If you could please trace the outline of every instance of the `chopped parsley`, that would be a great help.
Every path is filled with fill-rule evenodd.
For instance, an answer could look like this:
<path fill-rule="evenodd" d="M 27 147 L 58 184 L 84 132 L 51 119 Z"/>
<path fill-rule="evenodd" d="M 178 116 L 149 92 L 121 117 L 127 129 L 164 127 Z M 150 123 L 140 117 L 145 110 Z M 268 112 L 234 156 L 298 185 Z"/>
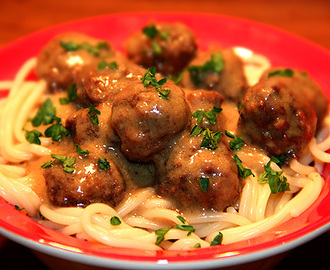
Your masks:
<path fill-rule="evenodd" d="M 210 246 L 221 245 L 223 240 L 223 234 L 220 232 L 218 232 L 218 233 L 211 242 L 210 245 Z"/>
<path fill-rule="evenodd" d="M 89 153 L 89 151 L 87 150 L 82 150 L 78 144 L 76 144 L 76 153 L 80 155 L 88 155 Z"/>
<path fill-rule="evenodd" d="M 107 66 L 109 69 L 116 70 L 118 69 L 118 65 L 115 61 L 111 62 L 107 62 L 104 60 L 102 61 L 98 64 L 97 69 L 100 70 L 105 69 Z"/>
<path fill-rule="evenodd" d="M 169 34 L 169 30 L 159 31 L 155 25 L 153 24 L 148 26 L 147 26 L 142 29 L 143 34 L 145 34 L 150 40 L 151 38 L 151 44 L 153 53 L 157 55 L 162 54 L 163 51 L 161 47 L 157 41 L 154 39 L 158 36 L 163 40 L 168 40 Z"/>
<path fill-rule="evenodd" d="M 276 157 L 271 157 L 270 160 L 275 163 L 281 168 L 284 165 L 285 161 L 287 158 L 284 154 L 282 154 Z"/>
<path fill-rule="evenodd" d="M 290 190 L 289 183 L 288 184 L 286 176 L 282 176 L 283 172 L 284 171 L 276 171 L 271 168 L 271 164 L 272 160 L 270 160 L 264 167 L 265 172 L 259 175 L 258 180 L 261 184 L 268 183 L 271 190 L 271 193 L 275 194 L 279 192 L 289 191 Z"/>
<path fill-rule="evenodd" d="M 45 130 L 45 136 L 48 137 L 52 137 L 52 140 L 55 141 L 60 141 L 63 136 L 67 136 L 71 133 L 62 125 L 61 120 L 61 119 L 55 116 L 55 119 L 56 123 L 52 125 Z"/>
<path fill-rule="evenodd" d="M 121 220 L 118 218 L 120 217 L 114 216 L 112 218 L 111 216 L 110 223 L 111 225 L 116 226 L 120 225 L 121 224 Z"/>
<path fill-rule="evenodd" d="M 31 130 L 33 131 L 26 131 L 25 137 L 28 142 L 32 144 L 36 144 L 40 145 L 41 143 L 40 139 L 38 138 L 42 136 L 42 133 L 35 129 Z"/>
<path fill-rule="evenodd" d="M 196 230 L 192 227 L 194 226 L 189 225 L 185 225 L 175 224 L 175 227 L 180 230 L 189 232 L 187 234 L 187 236 L 192 235 L 190 234 Z"/>
<path fill-rule="evenodd" d="M 169 97 L 168 97 L 171 91 L 171 90 L 166 89 L 162 89 L 161 86 L 165 84 L 167 82 L 167 78 L 163 78 L 158 81 L 157 80 L 155 74 L 156 76 L 156 68 L 154 67 L 150 67 L 143 76 L 141 80 L 144 85 L 144 87 L 148 87 L 150 85 L 154 86 L 159 94 L 160 97 L 164 99 L 169 99 Z"/>
<path fill-rule="evenodd" d="M 209 178 L 205 177 L 201 177 L 199 178 L 199 182 L 201 189 L 205 192 L 207 192 L 209 185 Z"/>
<path fill-rule="evenodd" d="M 243 145 L 243 139 L 240 137 L 233 134 L 226 130 L 225 131 L 225 135 L 230 138 L 232 138 L 233 139 L 229 142 L 229 146 L 231 150 L 240 150 Z"/>
<path fill-rule="evenodd" d="M 242 165 L 242 161 L 240 160 L 236 154 L 232 156 L 234 157 L 238 170 L 239 174 L 239 176 L 242 178 L 246 178 L 251 175 L 255 176 L 250 169 L 246 168 Z"/>
<path fill-rule="evenodd" d="M 200 243 L 196 243 L 194 246 L 194 248 L 201 248 L 201 244 Z"/>
<path fill-rule="evenodd" d="M 51 154 L 51 156 L 54 160 L 58 160 L 61 161 L 63 168 L 64 171 L 68 173 L 72 173 L 76 170 L 75 169 L 74 165 L 76 160 L 77 159 L 73 158 L 60 154 Z M 54 161 L 48 161 L 42 165 L 41 168 L 47 168 L 52 166 L 53 162 Z"/>
<path fill-rule="evenodd" d="M 67 104 L 72 101 L 74 101 L 77 97 L 77 90 L 76 85 L 77 84 L 73 83 L 67 88 L 67 98 L 60 98 L 60 104 L 63 105 Z"/>
<path fill-rule="evenodd" d="M 175 81 L 173 82 L 177 85 L 181 83 L 180 82 L 182 81 L 183 76 L 183 72 L 176 74 L 170 74 L 169 77 L 170 80 Z"/>
<path fill-rule="evenodd" d="M 270 77 L 276 76 L 289 77 L 293 77 L 294 72 L 293 71 L 292 69 L 285 69 L 283 70 L 279 69 L 268 73 L 267 77 L 269 78 Z"/>
<path fill-rule="evenodd" d="M 98 125 L 99 125 L 99 122 L 98 115 L 102 114 L 100 112 L 100 111 L 95 108 L 94 104 L 92 104 L 89 109 L 88 112 L 88 116 L 90 120 L 91 120 L 93 124 Z"/>
<path fill-rule="evenodd" d="M 36 115 L 31 121 L 33 126 L 36 127 L 40 126 L 42 124 L 47 125 L 53 123 L 55 119 L 56 115 L 56 109 L 53 105 L 51 100 L 49 98 L 40 106 Z"/>
<path fill-rule="evenodd" d="M 221 135 L 222 134 L 221 131 L 213 132 L 211 132 L 208 128 L 204 130 L 204 129 L 197 125 L 195 125 L 192 129 L 190 133 L 190 136 L 196 136 L 203 135 L 203 138 L 200 146 L 202 149 L 205 148 L 211 150 L 215 150 L 217 147 L 218 142 L 220 141 Z"/>
<path fill-rule="evenodd" d="M 209 111 L 199 110 L 198 110 L 193 113 L 192 116 L 197 118 L 197 121 L 200 125 L 203 121 L 204 116 L 209 122 L 210 124 L 215 125 L 217 120 L 216 115 L 217 114 L 219 114 L 222 110 L 223 109 L 215 106 L 210 110 Z"/>
<path fill-rule="evenodd" d="M 19 210 L 23 210 L 25 208 L 21 208 L 17 205 L 13 206 L 15 207 L 15 209 Z"/>
<path fill-rule="evenodd" d="M 180 215 L 177 216 L 177 217 L 184 225 L 186 222 L 185 218 Z"/>
<path fill-rule="evenodd" d="M 168 227 L 166 228 L 162 228 L 155 231 L 156 236 L 157 234 L 156 245 L 158 245 L 162 242 L 163 242 L 165 238 L 165 234 L 171 229 L 172 229 L 172 227 Z"/>
<path fill-rule="evenodd" d="M 203 75 L 209 72 L 219 73 L 223 70 L 225 65 L 222 53 L 218 52 L 211 55 L 211 59 L 205 62 L 204 65 L 196 65 L 188 66 L 187 69 L 189 71 L 191 79 L 192 79 L 195 84 L 195 85 L 199 85 L 202 83 Z"/>
<path fill-rule="evenodd" d="M 101 170 L 106 170 L 111 168 L 110 163 L 105 159 L 107 158 L 98 158 L 98 165 Z"/>
<path fill-rule="evenodd" d="M 110 47 L 108 42 L 104 41 L 102 41 L 98 42 L 96 46 L 93 46 L 87 43 L 81 43 L 81 44 L 74 41 L 67 41 L 69 42 L 60 41 L 60 45 L 65 51 L 69 52 L 73 51 L 84 50 L 91 54 L 95 56 L 99 56 L 101 49 L 107 49 Z"/>

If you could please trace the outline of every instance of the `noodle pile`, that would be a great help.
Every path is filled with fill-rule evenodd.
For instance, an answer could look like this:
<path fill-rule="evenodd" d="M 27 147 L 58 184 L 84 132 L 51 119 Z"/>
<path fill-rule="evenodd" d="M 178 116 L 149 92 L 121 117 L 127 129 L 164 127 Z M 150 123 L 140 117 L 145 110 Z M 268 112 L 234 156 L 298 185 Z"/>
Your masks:
<path fill-rule="evenodd" d="M 26 81 L 27 75 L 35 68 L 36 59 L 32 58 L 23 65 L 13 81 L 0 81 L 0 89 L 5 90 L 10 89 L 8 97 L 0 101 L 0 196 L 38 222 L 55 230 L 84 240 L 95 241 L 111 246 L 120 247 L 132 247 L 145 250 L 158 250 L 162 249 L 177 250 L 210 247 L 221 231 L 223 245 L 252 238 L 304 212 L 318 197 L 322 189 L 324 180 L 320 175 L 323 169 L 323 164 L 330 162 L 330 154 L 326 153 L 330 146 L 330 116 L 326 117 L 317 137 L 311 141 L 300 160 L 293 159 L 288 166 L 280 168 L 274 163 L 270 164 L 275 171 L 283 170 L 290 187 L 290 191 L 272 194 L 268 183 L 260 184 L 258 177 L 270 159 L 265 155 L 260 153 L 251 160 L 250 153 L 243 150 L 237 154 L 245 166 L 251 169 L 254 174 L 243 180 L 243 187 L 237 207 L 230 207 L 224 212 L 187 213 L 175 211 L 171 202 L 157 196 L 154 189 L 150 187 L 141 189 L 132 195 L 115 209 L 105 204 L 95 203 L 84 208 L 74 207 L 53 207 L 44 202 L 33 189 L 34 177 L 28 174 L 24 162 L 33 158 L 51 155 L 51 151 L 48 147 L 51 142 L 49 138 L 41 138 L 41 145 L 27 143 L 25 138 L 24 127 L 28 119 L 36 110 L 42 101 L 40 97 L 46 97 L 46 82 L 42 80 L 38 81 Z M 236 51 L 242 58 L 245 64 L 245 70 L 250 84 L 255 83 L 262 71 L 271 66 L 264 57 L 252 54 L 247 50 L 237 49 Z M 116 222 L 111 222 L 115 216 Z"/>

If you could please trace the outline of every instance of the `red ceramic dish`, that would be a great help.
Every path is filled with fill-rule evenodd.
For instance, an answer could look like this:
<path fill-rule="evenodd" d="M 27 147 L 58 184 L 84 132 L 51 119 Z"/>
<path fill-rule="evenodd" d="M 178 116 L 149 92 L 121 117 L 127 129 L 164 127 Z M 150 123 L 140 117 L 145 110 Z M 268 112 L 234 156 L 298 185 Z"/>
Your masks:
<path fill-rule="evenodd" d="M 73 261 L 105 267 L 139 268 L 178 269 L 188 268 L 193 269 L 228 266 L 255 260 L 280 253 L 299 245 L 321 234 L 330 228 L 330 196 L 329 192 L 330 184 L 330 164 L 324 168 L 325 185 L 319 197 L 309 209 L 299 216 L 253 239 L 232 244 L 188 251 L 146 251 L 131 249 L 114 248 L 94 243 L 85 242 L 62 234 L 40 225 L 0 198 L 0 233 L 11 239 L 36 250 L 58 257 Z M 218 45 L 224 47 L 240 46 L 245 47 L 268 57 L 273 66 L 286 66 L 308 71 L 309 75 L 319 83 L 330 98 L 330 78 L 327 71 L 330 60 L 330 52 L 308 41 L 271 27 L 254 22 L 225 16 L 189 13 L 135 13 L 111 15 L 72 22 L 41 31 L 18 40 L 0 49 L 0 80 L 12 79 L 23 62 L 29 58 L 37 55 L 43 46 L 56 34 L 66 31 L 79 31 L 100 38 L 108 40 L 115 49 L 123 51 L 124 41 L 135 31 L 141 29 L 144 25 L 152 20 L 166 22 L 180 21 L 190 27 L 196 34 L 201 49 L 205 48 L 210 45 Z"/>

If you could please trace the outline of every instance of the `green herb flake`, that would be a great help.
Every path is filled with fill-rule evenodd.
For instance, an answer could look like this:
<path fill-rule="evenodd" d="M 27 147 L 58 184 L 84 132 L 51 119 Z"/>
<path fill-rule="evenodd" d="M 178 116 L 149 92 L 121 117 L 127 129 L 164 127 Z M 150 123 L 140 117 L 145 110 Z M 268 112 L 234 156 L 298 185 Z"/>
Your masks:
<path fill-rule="evenodd" d="M 202 81 L 205 74 L 210 72 L 219 73 L 224 69 L 225 64 L 223 58 L 223 56 L 221 52 L 216 53 L 211 55 L 211 59 L 205 62 L 204 65 L 199 65 L 201 66 L 194 65 L 187 67 L 188 72 L 189 71 L 191 79 L 195 84 L 196 85 L 200 85 Z"/>
<path fill-rule="evenodd" d="M 55 119 L 56 123 L 49 127 L 45 130 L 45 136 L 48 137 L 52 137 L 52 140 L 55 141 L 60 141 L 63 136 L 67 136 L 71 133 L 62 125 L 61 120 L 61 119 L 55 116 Z"/>
<path fill-rule="evenodd" d="M 33 129 L 32 131 L 26 131 L 25 137 L 28 142 L 32 144 L 42 145 L 41 144 L 41 142 L 39 138 L 40 137 L 42 136 L 42 133 L 37 130 Z"/>
<path fill-rule="evenodd" d="M 118 66 L 117 62 L 113 61 L 114 62 L 107 62 L 104 60 L 102 61 L 98 64 L 97 69 L 100 70 L 105 69 L 107 67 L 110 69 L 114 70 L 118 70 Z"/>
<path fill-rule="evenodd" d="M 74 41 L 67 41 L 69 42 L 60 41 L 60 45 L 65 51 L 69 52 L 81 50 L 84 50 L 91 54 L 95 56 L 97 56 L 100 54 L 100 50 L 103 49 L 107 49 L 110 47 L 108 42 L 104 41 L 102 41 L 98 42 L 96 46 L 91 45 L 88 43 L 82 43 L 80 44 Z"/>
<path fill-rule="evenodd" d="M 154 54 L 158 55 L 162 54 L 162 49 L 158 43 L 157 44 L 156 40 L 152 40 L 152 44 L 151 42 L 153 53 L 154 51 Z"/>
<path fill-rule="evenodd" d="M 92 104 L 89 109 L 88 112 L 88 116 L 91 121 L 96 125 L 99 125 L 99 121 L 98 116 L 99 115 L 101 114 L 99 110 L 95 108 L 94 104 Z"/>
<path fill-rule="evenodd" d="M 234 157 L 238 170 L 239 174 L 239 176 L 242 178 L 246 178 L 251 175 L 255 176 L 250 169 L 246 168 L 242 165 L 242 161 L 240 160 L 236 154 L 232 156 Z"/>
<path fill-rule="evenodd" d="M 223 240 L 223 234 L 220 232 L 218 232 L 218 233 L 211 242 L 210 245 L 211 246 L 221 245 Z"/>
<path fill-rule="evenodd" d="M 155 25 L 153 24 L 148 26 L 147 26 L 142 29 L 142 32 L 148 37 L 152 39 L 156 37 L 156 36 L 159 32 Z"/>
<path fill-rule="evenodd" d="M 186 222 L 185 218 L 180 215 L 177 216 L 177 217 L 184 225 Z"/>
<path fill-rule="evenodd" d="M 110 223 L 111 225 L 116 226 L 120 225 L 121 224 L 121 220 L 118 218 L 120 217 L 114 216 L 112 218 L 111 216 Z"/>
<path fill-rule="evenodd" d="M 204 131 L 202 127 L 201 127 L 196 124 L 192 129 L 190 133 L 191 134 L 189 135 L 194 137 L 199 135 L 203 133 L 203 131 Z"/>
<path fill-rule="evenodd" d="M 276 76 L 289 77 L 293 77 L 294 72 L 293 71 L 292 69 L 286 69 L 282 70 L 278 69 L 268 73 L 267 77 L 269 78 L 270 77 Z"/>
<path fill-rule="evenodd" d="M 194 226 L 189 225 L 185 225 L 175 224 L 175 227 L 180 230 L 189 232 L 187 234 L 187 236 L 192 235 L 190 234 L 196 230 L 192 227 Z"/>
<path fill-rule="evenodd" d="M 75 170 L 74 163 L 75 165 L 76 160 L 77 159 L 73 158 L 60 154 L 51 154 L 52 159 L 53 158 L 61 161 L 63 166 L 63 170 L 68 173 L 73 173 Z"/>
<path fill-rule="evenodd" d="M 271 157 L 270 160 L 275 163 L 281 168 L 284 164 L 287 158 L 284 154 L 282 154 L 276 157 Z"/>
<path fill-rule="evenodd" d="M 33 126 L 36 127 L 40 126 L 42 124 L 47 125 L 53 123 L 55 119 L 56 115 L 56 109 L 53 105 L 50 99 L 49 98 L 40 106 L 36 115 L 31 121 Z"/>
<path fill-rule="evenodd" d="M 166 89 L 162 89 L 161 86 L 165 84 L 167 82 L 167 78 L 163 78 L 158 81 L 157 80 L 155 76 L 156 74 L 156 68 L 154 67 L 150 67 L 143 76 L 141 80 L 144 85 L 144 87 L 148 87 L 150 85 L 154 86 L 159 94 L 160 97 L 164 99 L 169 100 L 169 97 L 168 97 L 171 91 L 171 90 Z"/>
<path fill-rule="evenodd" d="M 87 150 L 82 150 L 78 144 L 76 144 L 76 153 L 80 155 L 88 155 L 89 153 L 89 151 Z"/>
<path fill-rule="evenodd" d="M 242 148 L 243 144 L 243 139 L 240 137 L 233 134 L 226 130 L 225 131 L 225 135 L 230 138 L 232 138 L 233 139 L 229 142 L 229 146 L 231 150 L 240 150 Z"/>
<path fill-rule="evenodd" d="M 63 105 L 67 104 L 72 101 L 74 101 L 77 97 L 77 88 L 75 83 L 72 83 L 67 89 L 67 98 L 60 98 L 59 101 L 60 99 L 60 104 Z"/>
<path fill-rule="evenodd" d="M 270 160 L 264 167 L 265 172 L 259 175 L 258 180 L 261 184 L 268 183 L 272 194 L 275 194 L 279 192 L 289 191 L 290 190 L 289 183 L 288 184 L 286 176 L 282 176 L 283 172 L 284 171 L 276 171 L 271 168 L 271 164 L 272 160 Z"/>
<path fill-rule="evenodd" d="M 166 228 L 162 228 L 155 231 L 156 236 L 157 234 L 156 245 L 158 245 L 162 242 L 163 242 L 165 238 L 165 234 L 171 229 L 172 229 L 172 227 L 168 227 Z"/>
<path fill-rule="evenodd" d="M 101 170 L 106 170 L 111 168 L 110 163 L 105 159 L 107 158 L 98 158 L 98 165 Z"/>
<path fill-rule="evenodd" d="M 45 162 L 42 166 L 41 164 L 41 168 L 45 169 L 46 168 L 51 167 L 52 163 L 51 159 L 50 161 Z"/>
<path fill-rule="evenodd" d="M 214 150 L 217 149 L 217 145 L 220 140 L 221 136 L 221 131 L 215 132 L 214 133 L 212 132 L 207 128 L 207 129 L 203 131 L 203 133 L 204 137 L 203 137 L 201 145 L 201 149 L 205 148 L 210 150 Z"/>
<path fill-rule="evenodd" d="M 15 209 L 19 210 L 23 210 L 25 208 L 21 208 L 17 205 L 13 206 L 15 207 Z"/>
<path fill-rule="evenodd" d="M 205 192 L 207 192 L 209 185 L 209 178 L 205 177 L 201 177 L 199 178 L 199 182 L 201 189 Z"/>
<path fill-rule="evenodd" d="M 196 243 L 194 246 L 194 248 L 201 248 L 201 244 L 200 243 Z"/>

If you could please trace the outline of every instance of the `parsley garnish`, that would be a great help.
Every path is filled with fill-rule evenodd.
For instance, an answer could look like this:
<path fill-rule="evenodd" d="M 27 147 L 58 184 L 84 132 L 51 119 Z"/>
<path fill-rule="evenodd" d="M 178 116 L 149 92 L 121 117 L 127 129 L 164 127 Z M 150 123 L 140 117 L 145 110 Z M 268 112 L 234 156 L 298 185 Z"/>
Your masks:
<path fill-rule="evenodd" d="M 99 122 L 98 115 L 100 115 L 100 111 L 95 108 L 94 104 L 92 104 L 89 109 L 88 112 L 88 116 L 89 118 L 92 122 L 93 123 L 97 125 L 99 125 Z"/>
<path fill-rule="evenodd" d="M 156 36 L 159 32 L 155 25 L 153 24 L 148 26 L 147 26 L 142 29 L 142 31 L 147 37 L 152 38 L 152 39 L 156 37 Z"/>
<path fill-rule="evenodd" d="M 121 220 L 118 218 L 120 217 L 114 216 L 112 217 L 111 217 L 110 221 L 111 225 L 116 226 L 117 226 L 121 224 Z"/>
<path fill-rule="evenodd" d="M 199 182 L 201 189 L 205 192 L 207 192 L 209 185 L 209 178 L 205 177 L 201 177 L 199 178 Z"/>
<path fill-rule="evenodd" d="M 242 165 L 242 161 L 240 160 L 236 154 L 232 156 L 234 157 L 238 170 L 239 174 L 239 176 L 242 178 L 246 178 L 251 175 L 255 176 L 250 169 L 246 168 Z"/>
<path fill-rule="evenodd" d="M 154 67 L 150 67 L 143 76 L 142 78 L 142 82 L 144 85 L 144 87 L 148 87 L 150 85 L 154 86 L 159 94 L 160 97 L 164 99 L 169 99 L 169 97 L 168 97 L 171 91 L 172 90 L 165 89 L 161 89 L 161 86 L 165 84 L 167 82 L 167 78 L 163 78 L 158 81 L 157 80 L 155 76 L 156 74 L 156 68 Z"/>
<path fill-rule="evenodd" d="M 224 64 L 223 56 L 221 52 L 216 53 L 211 55 L 211 59 L 205 62 L 204 65 L 194 65 L 187 67 L 188 72 L 189 70 L 190 76 L 191 78 L 196 85 L 200 85 L 204 74 L 210 72 L 220 73 L 224 68 L 225 62 Z"/>
<path fill-rule="evenodd" d="M 52 140 L 55 141 L 60 141 L 61 139 L 64 135 L 67 136 L 70 134 L 68 130 L 62 125 L 61 120 L 61 119 L 55 116 L 55 119 L 56 123 L 52 125 L 45 130 L 45 136 L 48 137 L 52 137 Z"/>
<path fill-rule="evenodd" d="M 41 143 L 40 139 L 38 138 L 42 136 L 42 133 L 37 130 L 33 129 L 32 131 L 26 131 L 25 137 L 28 142 L 32 144 L 36 144 L 40 145 Z"/>
<path fill-rule="evenodd" d="M 185 218 L 180 215 L 177 216 L 177 217 L 184 225 L 186 222 Z"/>
<path fill-rule="evenodd" d="M 89 151 L 87 150 L 82 150 L 78 144 L 76 144 L 76 153 L 80 155 L 88 155 L 89 153 Z"/>
<path fill-rule="evenodd" d="M 153 24 L 148 26 L 147 26 L 142 29 L 142 32 L 148 37 L 152 40 L 151 43 L 154 54 L 158 55 L 162 53 L 163 52 L 161 47 L 157 42 L 155 39 L 157 36 L 158 35 L 161 39 L 166 40 L 168 40 L 169 32 L 169 30 L 159 31 L 155 25 Z"/>
<path fill-rule="evenodd" d="M 51 156 L 53 159 L 61 161 L 63 166 L 63 170 L 68 173 L 72 173 L 76 170 L 75 169 L 74 165 L 76 160 L 77 159 L 73 158 L 60 154 L 51 154 Z M 54 161 L 48 161 L 42 165 L 41 168 L 47 168 L 52 166 L 53 162 Z"/>
<path fill-rule="evenodd" d="M 289 191 L 290 190 L 289 185 L 289 183 L 287 183 L 287 179 L 284 175 L 282 177 L 283 171 L 276 171 L 271 168 L 271 164 L 272 160 L 271 160 L 266 164 L 268 165 L 264 165 L 265 172 L 260 175 L 259 174 L 258 180 L 261 184 L 268 183 L 271 190 L 271 193 L 275 194 L 279 192 Z"/>
<path fill-rule="evenodd" d="M 171 229 L 172 229 L 172 227 L 168 227 L 166 228 L 162 228 L 155 231 L 156 236 L 157 234 L 156 245 L 158 245 L 163 241 L 164 241 L 165 238 L 164 237 L 167 232 Z"/>
<path fill-rule="evenodd" d="M 243 145 L 243 139 L 240 137 L 233 134 L 226 130 L 225 131 L 225 135 L 228 137 L 234 139 L 229 142 L 229 146 L 231 150 L 240 150 Z"/>
<path fill-rule="evenodd" d="M 97 56 L 100 54 L 100 50 L 102 49 L 109 48 L 109 43 L 105 41 L 102 41 L 98 42 L 96 46 L 93 46 L 87 43 L 82 43 L 80 44 L 74 41 L 64 42 L 65 41 L 60 41 L 60 44 L 62 48 L 68 52 L 72 51 L 76 51 L 81 49 L 86 51 L 91 54 L 95 56 Z"/>
<path fill-rule="evenodd" d="M 67 98 L 60 98 L 60 104 L 63 105 L 67 104 L 72 101 L 74 101 L 77 97 L 77 90 L 76 85 L 77 84 L 73 83 L 67 88 Z"/>
<path fill-rule="evenodd" d="M 17 205 L 13 206 L 15 207 L 15 209 L 19 210 L 23 210 L 25 208 L 21 208 Z"/>
<path fill-rule="evenodd" d="M 189 225 L 185 225 L 175 224 L 176 228 L 180 230 L 187 231 L 188 231 L 187 236 L 192 235 L 190 234 L 196 230 L 192 227 L 194 226 Z"/>
<path fill-rule="evenodd" d="M 53 105 L 50 99 L 49 98 L 40 106 L 36 115 L 31 121 L 33 126 L 36 127 L 40 126 L 42 124 L 47 125 L 53 123 L 56 116 L 56 109 Z"/>
<path fill-rule="evenodd" d="M 209 111 L 199 110 L 198 110 L 193 113 L 192 116 L 197 118 L 197 121 L 200 125 L 203 121 L 204 116 L 209 122 L 210 124 L 215 125 L 217 120 L 216 115 L 217 114 L 219 114 L 222 110 L 223 109 L 215 106 L 210 110 Z"/>
<path fill-rule="evenodd" d="M 103 61 L 100 62 L 97 67 L 98 70 L 101 70 L 107 67 L 110 69 L 115 70 L 119 69 L 118 68 L 118 64 L 115 61 L 111 62 L 107 62 L 103 60 Z"/>
<path fill-rule="evenodd" d="M 201 146 L 202 150 L 204 148 L 211 150 L 215 150 L 217 147 L 218 142 L 220 141 L 221 135 L 222 134 L 221 131 L 215 132 L 211 132 L 208 128 L 205 130 L 197 125 L 195 125 L 192 129 L 190 133 L 190 136 L 195 136 L 202 135 L 204 136 L 202 140 L 200 148 Z"/>
<path fill-rule="evenodd" d="M 194 246 L 194 248 L 201 248 L 201 244 L 200 243 L 196 243 Z"/>
<path fill-rule="evenodd" d="M 268 77 L 278 76 L 289 77 L 293 77 L 294 72 L 293 71 L 292 69 L 286 69 L 282 70 L 278 69 L 268 73 L 267 77 L 270 78 Z"/>
<path fill-rule="evenodd" d="M 101 170 L 106 170 L 111 168 L 110 163 L 105 159 L 107 158 L 98 158 L 98 165 Z"/>
<path fill-rule="evenodd" d="M 276 157 L 271 157 L 271 159 L 270 160 L 277 164 L 280 168 L 282 167 L 287 157 L 283 154 L 280 155 Z"/>
<path fill-rule="evenodd" d="M 211 241 L 210 246 L 221 245 L 223 240 L 223 235 L 220 231 L 214 238 L 214 239 Z"/>

